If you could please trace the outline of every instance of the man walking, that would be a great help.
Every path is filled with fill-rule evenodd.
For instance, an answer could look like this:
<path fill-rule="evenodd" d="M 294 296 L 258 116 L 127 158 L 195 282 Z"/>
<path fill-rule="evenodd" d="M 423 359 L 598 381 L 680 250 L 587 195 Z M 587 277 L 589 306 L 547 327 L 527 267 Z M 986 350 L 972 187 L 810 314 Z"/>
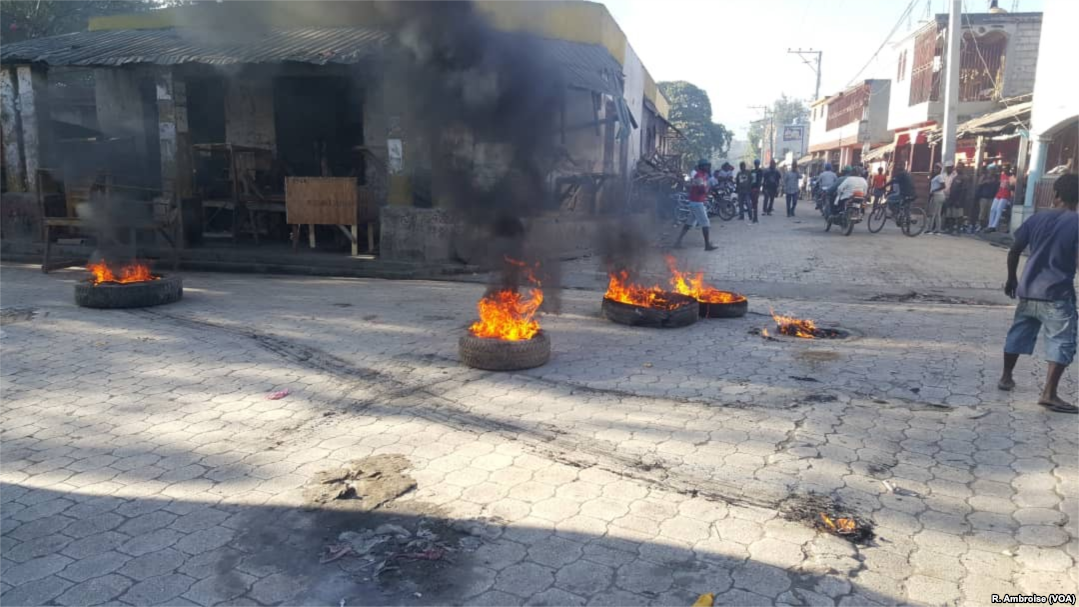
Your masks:
<path fill-rule="evenodd" d="M 746 164 L 743 160 L 739 165 L 739 171 L 735 177 L 736 183 L 736 188 L 739 204 L 739 220 L 752 221 L 752 213 L 748 220 L 746 218 L 746 213 L 750 213 L 750 201 L 752 178 L 751 172 L 747 170 Z"/>
<path fill-rule="evenodd" d="M 782 176 L 777 169 L 775 160 L 770 160 L 769 167 L 763 174 L 763 179 L 764 201 L 763 213 L 768 216 L 772 216 L 775 200 L 778 194 L 779 187 Z"/>
<path fill-rule="evenodd" d="M 710 188 L 710 164 L 706 159 L 701 159 L 698 164 L 689 184 L 689 202 L 690 214 L 687 218 L 678 237 L 674 246 L 679 248 L 686 233 L 693 227 L 701 227 L 706 251 L 711 251 L 718 248 L 710 244 L 710 222 L 705 205 Z"/>
<path fill-rule="evenodd" d="M 1014 233 L 1014 241 L 1007 258 L 1008 277 L 1004 289 L 1009 298 L 1019 297 L 1012 326 L 1007 335 L 1004 348 L 1004 368 L 997 388 L 1007 391 L 1014 389 L 1013 370 L 1021 354 L 1032 355 L 1039 331 L 1043 338 L 1048 366 L 1046 382 L 1037 403 L 1053 411 L 1076 414 L 1079 408 L 1061 398 L 1057 391 L 1061 377 L 1074 358 L 1077 338 L 1077 314 L 1074 284 L 1079 248 L 1079 215 L 1076 211 L 1079 200 L 1079 175 L 1067 174 L 1058 178 L 1054 184 L 1055 201 L 1053 209 L 1037 213 L 1023 223 Z M 1029 245 L 1030 253 L 1020 281 L 1016 278 L 1020 256 Z"/>
<path fill-rule="evenodd" d="M 760 167 L 760 159 L 754 159 L 754 167 L 750 172 L 751 177 L 750 196 L 750 201 L 751 221 L 754 225 L 758 223 L 758 212 L 759 198 L 763 182 L 763 171 Z"/>
<path fill-rule="evenodd" d="M 790 169 L 783 177 L 783 189 L 786 199 L 786 217 L 794 217 L 799 195 L 801 175 L 799 173 L 796 161 L 792 161 Z"/>

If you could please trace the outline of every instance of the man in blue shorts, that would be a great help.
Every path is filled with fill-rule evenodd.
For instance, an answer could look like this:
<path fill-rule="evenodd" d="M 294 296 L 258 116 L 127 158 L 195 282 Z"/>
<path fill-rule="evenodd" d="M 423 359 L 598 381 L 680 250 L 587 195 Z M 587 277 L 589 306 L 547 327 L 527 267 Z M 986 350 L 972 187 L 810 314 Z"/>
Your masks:
<path fill-rule="evenodd" d="M 712 251 L 718 248 L 710 243 L 710 223 L 705 204 L 707 201 L 710 188 L 709 180 L 711 179 L 710 164 L 706 159 L 701 159 L 698 163 L 695 171 L 690 181 L 688 195 L 690 213 L 674 245 L 675 248 L 680 248 L 683 238 L 692 227 L 701 227 L 706 251 Z"/>
<path fill-rule="evenodd" d="M 1079 175 L 1066 173 L 1054 182 L 1055 201 L 1053 209 L 1038 213 L 1025 221 L 1014 234 L 1014 243 L 1009 251 L 1007 263 L 1008 275 L 1005 292 L 1011 298 L 1019 297 L 1013 324 L 1005 341 L 1003 374 L 997 385 L 1000 390 L 1011 390 L 1016 386 L 1012 374 L 1020 354 L 1033 354 L 1038 333 L 1042 333 L 1048 367 L 1046 382 L 1038 403 L 1053 411 L 1075 414 L 1079 411 L 1075 405 L 1060 398 L 1057 391 L 1061 377 L 1075 356 L 1077 337 L 1077 313 L 1074 283 L 1079 252 L 1079 215 L 1076 210 L 1079 203 Z M 1016 278 L 1020 255 L 1029 245 L 1030 253 L 1021 281 Z"/>

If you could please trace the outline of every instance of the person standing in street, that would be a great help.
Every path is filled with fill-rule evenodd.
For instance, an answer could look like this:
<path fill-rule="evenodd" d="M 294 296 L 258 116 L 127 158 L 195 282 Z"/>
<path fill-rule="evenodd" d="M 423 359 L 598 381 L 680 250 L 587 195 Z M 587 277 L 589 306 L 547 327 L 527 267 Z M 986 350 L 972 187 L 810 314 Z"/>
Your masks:
<path fill-rule="evenodd" d="M 786 199 L 786 217 L 794 217 L 799 195 L 801 178 L 796 161 L 792 161 L 790 169 L 784 174 L 782 186 Z"/>
<path fill-rule="evenodd" d="M 939 172 L 939 165 L 936 167 L 938 171 L 932 178 L 930 182 L 929 199 L 929 203 L 927 213 L 927 219 L 926 234 L 940 234 L 942 218 L 942 209 L 946 196 L 946 189 L 945 176 L 943 172 Z"/>
<path fill-rule="evenodd" d="M 693 227 L 701 227 L 706 251 L 711 251 L 717 248 L 710 243 L 710 222 L 705 205 L 710 189 L 710 182 L 713 178 L 710 173 L 710 163 L 702 158 L 698 163 L 695 171 L 690 180 L 688 196 L 690 212 L 674 245 L 676 249 L 681 247 L 682 241 L 687 232 Z"/>
<path fill-rule="evenodd" d="M 1076 414 L 1079 408 L 1061 398 L 1058 393 L 1059 381 L 1075 356 L 1078 323 L 1074 283 L 1079 252 L 1079 215 L 1076 211 L 1079 200 L 1079 175 L 1066 173 L 1054 182 L 1054 209 L 1036 213 L 1015 230 L 1014 241 L 1007 258 L 1008 277 L 1004 289 L 1008 297 L 1019 298 L 1012 326 L 1005 341 L 1003 371 L 997 387 L 1008 392 L 1015 388 L 1013 370 L 1021 354 L 1032 355 L 1040 332 L 1045 347 L 1048 366 L 1046 381 L 1037 403 L 1052 411 Z M 1029 247 L 1030 253 L 1020 281 L 1017 277 L 1017 270 L 1021 254 Z"/>
<path fill-rule="evenodd" d="M 775 160 L 771 160 L 768 169 L 764 171 L 763 176 L 764 205 L 763 213 L 768 216 L 772 215 L 782 176 L 777 169 Z"/>
<path fill-rule="evenodd" d="M 885 176 L 883 167 L 878 167 L 877 173 L 873 175 L 871 183 L 873 198 L 873 204 L 875 205 L 880 203 L 884 196 L 887 177 Z"/>
<path fill-rule="evenodd" d="M 749 206 L 752 176 L 748 170 L 744 161 L 739 163 L 739 170 L 735 177 L 737 194 L 739 203 L 739 220 L 751 221 L 752 216 L 748 220 L 745 215 L 750 212 Z"/>
<path fill-rule="evenodd" d="M 759 198 L 763 182 L 763 171 L 760 166 L 761 163 L 759 159 L 754 159 L 754 167 L 750 172 L 751 177 L 750 194 L 750 218 L 752 224 L 758 224 L 758 212 Z"/>
<path fill-rule="evenodd" d="M 990 211 L 989 226 L 986 232 L 995 232 L 998 230 L 1000 221 L 1011 205 L 1012 191 L 1012 186 L 1011 177 L 1008 170 L 1006 169 L 1001 171 L 998 189 L 995 195 Z"/>
<path fill-rule="evenodd" d="M 987 230 L 989 224 L 990 210 L 998 188 L 999 178 L 991 171 L 987 168 L 983 168 L 981 177 L 975 193 L 978 208 L 977 231 Z"/>
<path fill-rule="evenodd" d="M 944 215 L 945 231 L 949 234 L 957 234 L 961 231 L 963 219 L 966 213 L 967 184 L 963 170 L 964 166 L 962 162 L 952 168 L 950 160 L 945 166 L 946 198 Z"/>

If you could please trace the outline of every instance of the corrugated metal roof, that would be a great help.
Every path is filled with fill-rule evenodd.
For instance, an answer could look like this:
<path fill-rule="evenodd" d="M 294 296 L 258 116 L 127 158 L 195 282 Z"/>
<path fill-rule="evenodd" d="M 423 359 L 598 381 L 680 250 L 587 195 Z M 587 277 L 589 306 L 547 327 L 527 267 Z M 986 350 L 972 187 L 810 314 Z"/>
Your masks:
<path fill-rule="evenodd" d="M 377 29 L 351 28 L 307 28 L 262 30 L 254 34 L 227 33 L 178 28 L 147 30 L 121 30 L 82 32 L 24 41 L 0 46 L 0 63 L 43 63 L 55 66 L 116 66 L 141 63 L 164 65 L 195 63 L 218 65 L 245 63 L 273 63 L 291 61 L 323 65 L 331 63 L 354 63 L 377 52 L 390 39 L 388 34 Z"/>
<path fill-rule="evenodd" d="M 216 65 L 297 62 L 319 65 L 356 63 L 380 53 L 392 35 L 382 30 L 358 27 L 306 27 L 262 30 L 252 33 L 222 32 L 183 28 L 139 30 L 112 30 L 81 32 L 0 45 L 0 64 L 43 63 L 53 66 L 112 67 L 134 64 L 174 65 L 188 63 Z M 538 48 L 562 68 L 568 85 L 621 96 L 621 66 L 604 46 L 509 33 L 508 37 L 533 38 L 538 44 Z"/>
<path fill-rule="evenodd" d="M 956 133 L 957 138 L 965 138 L 977 136 L 993 136 L 1013 133 L 1020 129 L 1025 129 L 1030 120 L 1032 105 L 1031 100 L 1008 104 L 1002 109 L 979 116 L 958 125 Z M 942 132 L 939 126 L 927 133 L 927 139 L 930 143 L 934 143 L 942 139 Z"/>

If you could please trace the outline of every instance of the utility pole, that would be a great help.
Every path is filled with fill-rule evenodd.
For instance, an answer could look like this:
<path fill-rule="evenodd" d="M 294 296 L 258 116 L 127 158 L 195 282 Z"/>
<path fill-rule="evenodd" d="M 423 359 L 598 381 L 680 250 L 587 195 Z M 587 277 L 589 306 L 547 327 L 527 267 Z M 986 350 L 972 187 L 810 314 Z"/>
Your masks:
<path fill-rule="evenodd" d="M 822 51 L 811 49 L 804 50 L 800 48 L 796 50 L 788 48 L 787 52 L 790 54 L 797 54 L 807 66 L 809 66 L 816 73 L 816 84 L 814 96 L 812 101 L 816 101 L 820 97 L 821 71 Z M 815 66 L 806 56 L 815 56 Z"/>
<path fill-rule="evenodd" d="M 769 139 L 770 154 L 774 155 L 774 117 L 769 106 L 747 106 L 747 109 L 761 110 L 765 113 L 760 120 L 753 122 L 763 122 L 770 119 L 770 129 L 771 131 Z M 761 156 L 764 156 L 764 139 L 762 136 L 761 145 Z"/>
<path fill-rule="evenodd" d="M 960 41 L 962 37 L 962 26 L 961 22 L 962 0 L 951 0 L 947 41 L 947 52 L 945 60 L 946 75 L 945 86 L 945 97 L 943 121 L 942 162 L 954 161 L 956 151 L 957 117 L 959 94 L 960 52 Z"/>

